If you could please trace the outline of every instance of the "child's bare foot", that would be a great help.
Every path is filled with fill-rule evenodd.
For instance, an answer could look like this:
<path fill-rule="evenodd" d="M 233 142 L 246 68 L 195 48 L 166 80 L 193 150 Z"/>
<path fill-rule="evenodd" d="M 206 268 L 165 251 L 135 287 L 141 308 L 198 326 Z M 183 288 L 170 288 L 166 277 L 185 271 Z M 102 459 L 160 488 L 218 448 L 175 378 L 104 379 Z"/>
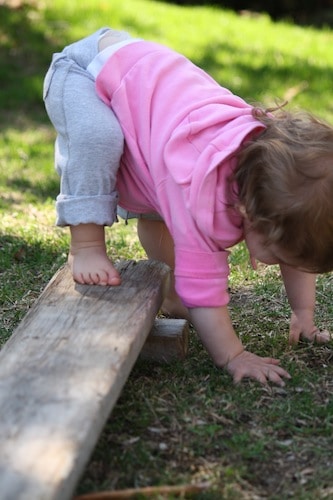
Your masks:
<path fill-rule="evenodd" d="M 120 275 L 106 254 L 105 248 L 98 246 L 73 250 L 69 253 L 68 260 L 74 280 L 78 283 L 82 284 L 112 286 L 120 285 L 121 281 Z"/>

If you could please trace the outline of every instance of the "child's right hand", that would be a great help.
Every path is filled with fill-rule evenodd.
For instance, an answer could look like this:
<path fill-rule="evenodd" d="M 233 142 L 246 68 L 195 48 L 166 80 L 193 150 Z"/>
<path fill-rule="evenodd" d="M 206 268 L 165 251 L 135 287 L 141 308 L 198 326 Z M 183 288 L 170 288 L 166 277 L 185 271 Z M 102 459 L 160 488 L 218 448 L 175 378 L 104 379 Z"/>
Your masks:
<path fill-rule="evenodd" d="M 283 378 L 291 379 L 291 378 L 288 372 L 279 366 L 279 360 L 268 357 L 262 357 L 247 351 L 243 351 L 232 359 L 225 367 L 233 377 L 234 383 L 239 383 L 244 378 L 251 378 L 256 380 L 263 384 L 267 384 L 269 381 L 283 387 L 285 384 Z"/>
<path fill-rule="evenodd" d="M 235 383 L 240 382 L 244 378 L 251 378 L 265 384 L 272 382 L 281 386 L 285 385 L 283 378 L 291 379 L 290 375 L 284 369 L 279 366 L 279 361 L 273 358 L 263 358 L 247 351 L 245 351 L 240 339 L 236 334 L 233 328 L 227 306 L 211 308 L 190 308 L 191 320 L 198 332 L 201 339 L 211 356 L 216 366 L 227 369 L 233 377 Z"/>
<path fill-rule="evenodd" d="M 88 247 L 75 250 L 75 253 L 69 252 L 68 261 L 73 277 L 74 281 L 81 284 L 98 285 L 108 285 L 115 286 L 120 285 L 121 279 L 119 274 L 108 257 L 104 248 L 99 246 L 95 247 Z"/>

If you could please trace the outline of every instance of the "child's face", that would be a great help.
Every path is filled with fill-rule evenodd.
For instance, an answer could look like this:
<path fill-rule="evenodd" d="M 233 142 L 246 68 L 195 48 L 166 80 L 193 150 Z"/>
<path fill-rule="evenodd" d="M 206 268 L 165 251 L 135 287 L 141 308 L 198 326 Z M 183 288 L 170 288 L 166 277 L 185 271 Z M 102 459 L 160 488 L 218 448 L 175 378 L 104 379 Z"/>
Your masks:
<path fill-rule="evenodd" d="M 268 245 L 265 241 L 264 237 L 259 233 L 251 228 L 250 225 L 246 219 L 244 222 L 245 240 L 250 256 L 250 261 L 253 269 L 257 269 L 257 261 L 261 262 L 268 265 L 279 264 L 285 264 L 293 267 L 300 268 L 299 262 L 298 262 L 287 252 L 281 249 L 275 244 Z"/>
<path fill-rule="evenodd" d="M 260 234 L 253 230 L 249 230 L 249 231 L 245 233 L 245 240 L 249 253 L 250 257 L 250 261 L 253 269 L 257 269 L 257 261 L 261 262 L 268 265 L 279 264 L 280 262 L 271 245 L 264 245 L 263 238 Z"/>

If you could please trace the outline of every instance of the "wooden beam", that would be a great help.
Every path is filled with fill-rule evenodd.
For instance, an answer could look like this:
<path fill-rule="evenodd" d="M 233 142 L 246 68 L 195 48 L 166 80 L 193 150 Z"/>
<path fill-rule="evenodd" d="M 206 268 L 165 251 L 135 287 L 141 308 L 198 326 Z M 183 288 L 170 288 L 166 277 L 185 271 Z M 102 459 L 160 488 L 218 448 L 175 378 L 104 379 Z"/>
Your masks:
<path fill-rule="evenodd" d="M 140 353 L 140 359 L 155 361 L 161 363 L 169 363 L 176 360 L 181 360 L 185 358 L 188 352 L 189 330 L 189 325 L 187 321 L 182 319 L 157 318 L 155 321 L 151 331 Z"/>
<path fill-rule="evenodd" d="M 66 500 L 71 498 L 77 482 L 96 443 L 103 426 L 111 411 L 150 331 L 163 298 L 163 293 L 170 269 L 161 263 L 146 261 L 134 262 L 122 262 L 118 267 L 122 277 L 122 286 L 110 287 L 75 285 L 67 267 L 62 268 L 53 278 L 27 315 L 0 352 L 0 492 L 1 500 Z"/>

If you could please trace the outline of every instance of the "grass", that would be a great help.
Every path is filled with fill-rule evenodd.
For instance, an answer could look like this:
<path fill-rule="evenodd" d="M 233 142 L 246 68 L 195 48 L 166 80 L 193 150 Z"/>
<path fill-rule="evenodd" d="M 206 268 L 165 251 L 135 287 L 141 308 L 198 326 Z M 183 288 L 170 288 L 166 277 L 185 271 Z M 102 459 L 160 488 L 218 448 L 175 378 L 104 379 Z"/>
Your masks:
<path fill-rule="evenodd" d="M 284 389 L 263 387 L 248 381 L 235 388 L 228 374 L 215 369 L 193 331 L 188 358 L 183 362 L 166 366 L 138 361 L 111 416 L 78 486 L 78 492 L 167 484 L 208 483 L 207 490 L 196 497 L 206 499 L 288 499 L 333 498 L 332 458 L 333 420 L 332 343 L 325 346 L 298 345 L 295 349 L 287 346 L 289 309 L 276 268 L 261 267 L 255 274 L 249 267 L 244 246 L 239 244 L 231 255 L 232 271 L 230 279 L 232 317 L 237 330 L 248 348 L 260 354 L 278 356 L 293 378 Z M 251 101 L 261 101 L 268 105 L 292 97 L 291 105 L 307 109 L 333 123 L 331 88 L 333 74 L 332 31 L 298 27 L 282 23 L 273 24 L 267 16 L 241 16 L 211 7 L 182 7 L 154 1 L 109 2 L 105 0 L 86 0 L 22 1 L 0 2 L 0 65 L 1 71 L 0 116 L 0 278 L 0 341 L 4 343 L 58 267 L 65 261 L 68 244 L 67 231 L 54 227 L 54 201 L 58 188 L 58 180 L 53 170 L 53 143 L 55 136 L 46 116 L 41 98 L 43 78 L 53 52 L 103 25 L 111 25 L 168 45 L 182 52 L 208 71 L 220 82 Z M 142 258 L 143 253 L 136 240 L 135 226 L 120 224 L 108 232 L 108 242 L 113 258 Z M 332 329 L 332 275 L 318 278 L 317 319 L 321 327 Z"/>

